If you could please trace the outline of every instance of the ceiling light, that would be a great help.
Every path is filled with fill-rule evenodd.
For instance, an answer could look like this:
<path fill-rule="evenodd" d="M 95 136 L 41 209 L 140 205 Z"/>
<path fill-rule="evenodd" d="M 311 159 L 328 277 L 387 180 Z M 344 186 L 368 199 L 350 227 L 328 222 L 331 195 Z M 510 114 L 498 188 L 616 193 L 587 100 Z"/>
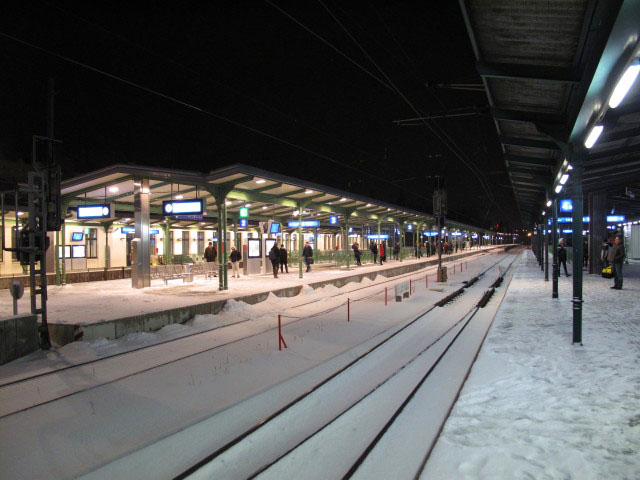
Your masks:
<path fill-rule="evenodd" d="M 261 207 L 263 208 L 261 209 L 266 210 L 268 207 L 266 205 Z"/>
<path fill-rule="evenodd" d="M 205 225 L 207 223 L 205 222 L 200 222 L 201 225 Z"/>
<path fill-rule="evenodd" d="M 640 62 L 636 58 L 631 65 L 627 69 L 618 82 L 609 101 L 609 108 L 616 108 L 622 101 L 634 82 L 640 71 Z"/>
<path fill-rule="evenodd" d="M 372 204 L 368 203 L 367 202 L 366 207 L 370 207 L 371 205 Z"/>
<path fill-rule="evenodd" d="M 548 202 L 547 200 L 546 206 L 549 207 L 552 205 L 552 201 L 550 199 Z"/>
<path fill-rule="evenodd" d="M 253 205 L 249 203 L 247 204 L 245 204 L 246 209 L 247 208 L 249 208 Z"/>
<path fill-rule="evenodd" d="M 183 195 L 176 195 L 175 198 L 176 200 L 180 200 L 184 198 Z"/>
<path fill-rule="evenodd" d="M 228 206 L 232 204 L 232 202 L 230 201 L 226 201 L 225 204 L 226 205 Z"/>
<path fill-rule="evenodd" d="M 17 212 L 17 216 L 22 216 L 24 213 L 25 212 L 19 211 Z"/>
<path fill-rule="evenodd" d="M 391 208 L 387 208 L 387 211 L 391 211 Z"/>
<path fill-rule="evenodd" d="M 544 217 L 546 214 L 546 213 L 543 209 L 542 214 Z"/>
<path fill-rule="evenodd" d="M 555 188 L 555 192 L 559 194 L 563 187 L 562 185 L 561 185 L 557 185 Z"/>
<path fill-rule="evenodd" d="M 343 202 L 347 200 L 345 197 L 342 197 L 340 200 L 340 202 Z"/>
<path fill-rule="evenodd" d="M 108 191 L 111 193 L 117 193 L 119 190 L 120 189 L 116 186 L 112 186 L 108 188 Z"/>
<path fill-rule="evenodd" d="M 303 193 L 308 194 L 310 194 L 314 192 L 312 191 L 314 190 L 308 189 Z"/>
<path fill-rule="evenodd" d="M 141 190 L 143 194 L 149 194 L 150 191 L 149 188 L 145 187 L 143 187 L 142 190 Z"/>
<path fill-rule="evenodd" d="M 258 180 L 256 180 L 256 184 L 261 184 L 266 182 L 266 180 L 262 179 Z"/>
<path fill-rule="evenodd" d="M 560 179 L 560 184 L 562 185 L 566 184 L 567 180 L 568 180 L 569 176 L 568 174 L 563 174 Z"/>
<path fill-rule="evenodd" d="M 568 164 L 567 169 L 569 171 L 573 170 L 573 168 L 571 164 Z"/>
<path fill-rule="evenodd" d="M 603 130 L 603 126 L 601 125 L 595 125 L 592 129 L 587 138 L 584 144 L 586 148 L 590 149 L 596 142 L 598 139 Z"/>
<path fill-rule="evenodd" d="M 126 222 L 130 221 L 132 219 L 128 218 L 124 218 L 123 221 Z"/>

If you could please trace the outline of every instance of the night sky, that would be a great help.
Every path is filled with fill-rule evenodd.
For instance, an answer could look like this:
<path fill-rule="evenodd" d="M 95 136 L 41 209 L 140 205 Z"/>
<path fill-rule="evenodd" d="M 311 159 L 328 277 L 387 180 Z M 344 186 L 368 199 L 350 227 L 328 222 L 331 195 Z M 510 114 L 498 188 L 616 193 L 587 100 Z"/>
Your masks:
<path fill-rule="evenodd" d="M 30 162 L 31 135 L 46 133 L 46 94 L 48 77 L 54 76 L 56 85 L 55 136 L 64 142 L 55 150 L 65 178 L 119 162 L 207 172 L 226 165 L 240 162 L 429 212 L 434 175 L 445 176 L 451 218 L 486 228 L 499 222 L 501 230 L 518 227 L 519 219 L 492 120 L 487 114 L 440 119 L 429 122 L 474 169 L 470 170 L 456 154 L 425 126 L 397 127 L 392 121 L 422 114 L 469 108 L 485 109 L 487 102 L 484 92 L 425 87 L 425 83 L 480 83 L 458 2 L 328 1 L 257 1 L 211 2 L 191 8 L 182 3 L 164 7 L 112 2 L 4 2 L 0 22 L 0 100 L 4 110 L 0 120 L 0 152 L 4 181 L 15 182 Z M 118 78 L 112 78 L 64 60 L 63 56 Z M 6 35 L 45 49 L 48 53 L 10 39 Z M 491 201 L 481 181 L 493 191 Z"/>

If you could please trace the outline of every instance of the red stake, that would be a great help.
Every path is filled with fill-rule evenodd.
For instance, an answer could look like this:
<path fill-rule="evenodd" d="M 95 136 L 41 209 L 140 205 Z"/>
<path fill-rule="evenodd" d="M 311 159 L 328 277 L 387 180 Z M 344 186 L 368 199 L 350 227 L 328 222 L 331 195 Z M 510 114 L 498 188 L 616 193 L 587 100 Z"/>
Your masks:
<path fill-rule="evenodd" d="M 426 287 L 428 290 L 428 275 L 425 276 L 426 283 Z"/>
<path fill-rule="evenodd" d="M 279 314 L 278 317 L 278 324 L 279 344 L 279 349 L 281 352 L 283 344 L 285 348 L 289 348 L 288 347 L 282 335 L 281 324 L 281 314 Z"/>
<path fill-rule="evenodd" d="M 350 320 L 350 300 L 348 297 L 347 302 L 347 317 L 348 323 Z"/>
<path fill-rule="evenodd" d="M 460 268 L 461 274 L 463 269 L 462 263 L 461 261 Z"/>
<path fill-rule="evenodd" d="M 387 287 L 385 287 L 385 306 L 387 306 Z"/>
<path fill-rule="evenodd" d="M 454 263 L 454 269 L 453 273 L 455 274 L 456 270 L 456 266 Z"/>
<path fill-rule="evenodd" d="M 411 296 L 412 290 L 412 279 L 410 279 L 410 289 L 409 293 Z"/>

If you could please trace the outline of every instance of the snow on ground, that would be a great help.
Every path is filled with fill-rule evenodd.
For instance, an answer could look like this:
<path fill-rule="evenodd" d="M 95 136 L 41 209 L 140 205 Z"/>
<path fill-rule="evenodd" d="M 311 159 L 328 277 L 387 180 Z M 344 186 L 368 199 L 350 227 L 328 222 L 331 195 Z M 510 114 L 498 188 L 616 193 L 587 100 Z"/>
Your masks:
<path fill-rule="evenodd" d="M 559 299 L 551 299 L 551 282 L 544 282 L 542 273 L 530 250 L 517 272 L 471 373 L 435 447 L 421 478 L 442 479 L 639 479 L 640 473 L 640 280 L 626 277 L 622 291 L 609 290 L 613 282 L 594 275 L 584 275 L 583 345 L 572 345 L 571 278 L 560 277 Z"/>
<path fill-rule="evenodd" d="M 48 316 L 51 323 L 80 324 L 84 322 L 95 323 L 102 321 L 131 316 L 154 311 L 160 311 L 190 305 L 225 299 L 328 280 L 356 274 L 378 271 L 404 264 L 415 263 L 419 261 L 412 258 L 399 262 L 395 261 L 387 262 L 384 266 L 368 264 L 348 270 L 332 268 L 328 265 L 314 266 L 311 272 L 305 273 L 302 279 L 298 278 L 298 266 L 292 266 L 289 273 L 282 274 L 276 279 L 271 275 L 242 276 L 236 279 L 229 277 L 229 289 L 222 292 L 218 290 L 219 282 L 218 278 L 206 279 L 202 276 L 195 276 L 193 282 L 184 282 L 179 279 L 169 281 L 167 286 L 162 280 L 152 280 L 151 287 L 143 289 L 132 289 L 130 279 L 67 284 L 63 286 L 48 285 Z M 0 316 L 12 315 L 12 300 L 8 289 L 2 289 L 0 293 Z M 29 312 L 29 291 L 25 288 L 25 294 L 19 302 L 19 312 Z M 456 254 L 443 257 L 445 261 L 455 258 Z"/>

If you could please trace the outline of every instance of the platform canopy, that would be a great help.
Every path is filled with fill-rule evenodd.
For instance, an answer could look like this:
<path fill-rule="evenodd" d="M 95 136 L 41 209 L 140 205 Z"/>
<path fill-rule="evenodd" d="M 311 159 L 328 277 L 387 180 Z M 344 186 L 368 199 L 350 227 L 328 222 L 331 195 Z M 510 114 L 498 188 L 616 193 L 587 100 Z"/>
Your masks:
<path fill-rule="evenodd" d="M 628 66 L 638 57 L 640 36 L 640 2 L 636 0 L 576 0 L 552 2 L 540 0 L 517 2 L 510 0 L 459 0 L 477 62 L 477 70 L 481 77 L 501 145 L 507 170 L 524 224 L 535 223 L 569 165 L 565 160 L 576 146 L 582 146 L 595 124 L 605 128 L 594 147 L 587 149 L 582 180 L 584 193 L 606 191 L 608 207 L 628 216 L 640 215 L 640 204 L 635 194 L 640 192 L 640 86 L 638 80 L 618 108 L 609 108 L 608 101 L 618 81 Z"/>
<path fill-rule="evenodd" d="M 217 223 L 216 203 L 224 200 L 229 218 L 239 218 L 240 208 L 248 208 L 250 221 L 274 219 L 294 220 L 298 217 L 299 207 L 303 205 L 303 218 L 319 220 L 322 227 L 330 227 L 329 218 L 337 215 L 339 224 L 344 224 L 348 215 L 350 225 L 387 223 L 423 225 L 427 229 L 436 223 L 434 217 L 428 213 L 408 209 L 318 184 L 241 164 L 236 164 L 207 173 L 174 170 L 118 164 L 62 181 L 63 203 L 72 210 L 80 205 L 115 203 L 115 216 L 118 221 L 125 223 L 133 221 L 134 205 L 134 181 L 144 178 L 149 180 L 149 199 L 152 222 L 163 220 L 162 202 L 166 200 L 184 200 L 200 198 L 206 200 L 206 212 L 202 219 L 177 220 L 171 224 L 177 228 L 201 225 L 205 228 L 212 227 Z M 449 229 L 489 234 L 488 230 L 449 220 L 445 223 Z"/>

